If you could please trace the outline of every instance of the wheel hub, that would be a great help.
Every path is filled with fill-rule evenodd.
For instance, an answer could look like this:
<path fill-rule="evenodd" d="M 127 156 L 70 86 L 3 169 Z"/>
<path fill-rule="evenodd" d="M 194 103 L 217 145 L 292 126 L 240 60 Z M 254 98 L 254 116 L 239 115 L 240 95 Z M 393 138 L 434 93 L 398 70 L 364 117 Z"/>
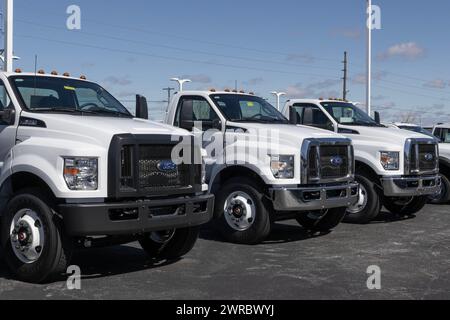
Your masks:
<path fill-rule="evenodd" d="M 355 214 L 360 212 L 364 210 L 367 205 L 368 201 L 368 198 L 367 191 L 363 185 L 361 184 L 360 183 L 359 190 L 359 194 L 358 201 L 355 205 L 348 207 L 347 212 L 351 214 Z"/>
<path fill-rule="evenodd" d="M 24 263 L 32 263 L 39 259 L 44 245 L 44 232 L 41 221 L 37 213 L 29 209 L 22 209 L 16 213 L 11 223 L 10 234 L 10 240 L 13 251 L 18 259 Z"/>
<path fill-rule="evenodd" d="M 254 222 L 256 214 L 256 209 L 255 204 L 252 198 L 245 192 L 240 191 L 230 194 L 226 200 L 224 206 L 224 213 L 225 219 L 229 226 L 234 229 L 240 231 L 244 231 L 250 228 Z"/>

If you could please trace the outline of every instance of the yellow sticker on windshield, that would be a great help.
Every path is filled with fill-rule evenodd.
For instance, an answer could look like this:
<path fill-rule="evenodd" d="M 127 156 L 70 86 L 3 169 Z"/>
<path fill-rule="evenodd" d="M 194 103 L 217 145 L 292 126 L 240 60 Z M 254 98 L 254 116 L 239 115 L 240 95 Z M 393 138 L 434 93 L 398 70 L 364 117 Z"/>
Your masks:
<path fill-rule="evenodd" d="M 247 106 L 249 107 L 253 107 L 254 106 L 254 102 L 247 102 Z"/>
<path fill-rule="evenodd" d="M 67 90 L 75 91 L 76 89 L 73 87 L 68 86 L 64 86 L 64 89 Z"/>

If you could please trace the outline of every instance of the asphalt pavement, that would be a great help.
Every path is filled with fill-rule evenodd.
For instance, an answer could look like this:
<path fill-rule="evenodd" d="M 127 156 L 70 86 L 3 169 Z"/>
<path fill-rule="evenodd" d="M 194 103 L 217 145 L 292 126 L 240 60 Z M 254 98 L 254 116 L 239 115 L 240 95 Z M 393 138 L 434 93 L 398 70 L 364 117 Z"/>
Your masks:
<path fill-rule="evenodd" d="M 255 300 L 293 299 L 450 299 L 450 206 L 429 206 L 414 217 L 405 220 L 385 212 L 374 222 L 368 225 L 341 224 L 330 234 L 312 236 L 306 232 L 294 221 L 277 223 L 269 239 L 262 244 L 254 246 L 236 245 L 223 242 L 213 233 L 207 229 L 203 230 L 201 236 L 194 249 L 181 260 L 169 263 L 155 263 L 148 259 L 137 243 L 106 248 L 77 251 L 71 264 L 77 264 L 82 270 L 81 290 L 69 290 L 65 281 L 42 285 L 34 285 L 13 281 L 4 261 L 0 256 L 0 299 L 212 299 Z M 368 289 L 368 266 L 379 267 L 381 289 Z"/>

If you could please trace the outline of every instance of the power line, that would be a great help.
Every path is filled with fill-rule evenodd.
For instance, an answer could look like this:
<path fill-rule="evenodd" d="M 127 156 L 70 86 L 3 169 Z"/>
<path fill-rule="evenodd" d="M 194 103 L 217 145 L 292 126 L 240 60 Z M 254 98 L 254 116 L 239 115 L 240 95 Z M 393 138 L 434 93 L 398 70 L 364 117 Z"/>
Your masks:
<path fill-rule="evenodd" d="M 286 74 L 299 75 L 324 78 L 322 77 L 329 77 L 328 75 L 305 73 L 293 72 L 289 71 L 260 68 L 248 66 L 236 65 L 221 63 L 214 62 L 210 61 L 203 61 L 184 58 L 164 56 L 162 55 L 153 54 L 146 52 L 140 52 L 136 51 L 105 47 L 94 45 L 87 44 L 76 42 L 59 40 L 27 35 L 15 35 L 18 37 L 33 39 L 58 43 L 73 46 L 81 47 L 85 47 L 102 50 L 115 53 L 124 53 L 134 55 L 144 56 L 168 60 L 185 62 L 217 66 L 221 67 L 225 67 L 237 69 L 243 69 L 260 71 L 264 72 Z"/>

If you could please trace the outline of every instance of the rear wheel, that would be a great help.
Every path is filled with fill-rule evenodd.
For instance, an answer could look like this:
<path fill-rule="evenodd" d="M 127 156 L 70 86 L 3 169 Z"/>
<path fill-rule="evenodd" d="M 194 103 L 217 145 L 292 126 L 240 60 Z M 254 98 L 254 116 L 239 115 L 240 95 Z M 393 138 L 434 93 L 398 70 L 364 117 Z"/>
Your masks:
<path fill-rule="evenodd" d="M 152 258 L 165 259 L 172 260 L 177 259 L 187 254 L 193 247 L 198 239 L 199 231 L 199 227 L 191 227 L 187 228 L 162 231 L 158 231 L 145 234 L 143 238 L 139 239 L 139 242 L 144 251 Z"/>
<path fill-rule="evenodd" d="M 379 213 L 381 209 L 381 200 L 379 195 L 376 190 L 376 186 L 374 182 L 370 178 L 370 177 L 363 172 L 356 174 L 355 179 L 360 185 L 359 188 L 359 198 L 358 202 L 354 205 L 347 208 L 347 214 L 344 220 L 345 222 L 362 224 L 366 224 L 372 221 Z"/>
<path fill-rule="evenodd" d="M 19 280 L 34 283 L 42 283 L 66 272 L 71 256 L 73 248 L 71 239 L 65 236 L 61 222 L 49 204 L 49 199 L 38 190 L 31 189 L 19 193 L 10 200 L 2 218 L 1 229 L 1 243 L 6 261 L 9 267 Z"/>
<path fill-rule="evenodd" d="M 450 182 L 449 178 L 445 175 L 444 174 L 440 174 L 441 180 L 441 187 L 440 192 L 436 195 L 429 197 L 431 198 L 430 202 L 433 204 L 445 204 L 449 202 L 450 202 Z"/>
<path fill-rule="evenodd" d="M 423 207 L 427 204 L 428 200 L 428 196 L 420 196 L 416 197 L 384 197 L 383 204 L 389 212 L 403 216 L 409 216 L 414 214 L 418 212 L 423 209 Z"/>
<path fill-rule="evenodd" d="M 219 231 L 225 239 L 231 242 L 245 244 L 256 244 L 261 242 L 269 235 L 271 228 L 269 204 L 265 203 L 263 191 L 250 180 L 245 178 L 233 178 L 226 182 L 221 189 L 216 192 L 215 213 L 215 219 L 213 222 Z"/>
<path fill-rule="evenodd" d="M 346 207 L 342 208 L 339 208 L 324 210 L 313 211 L 311 212 L 298 215 L 296 219 L 299 224 L 306 229 L 315 232 L 327 232 L 333 229 L 342 221 L 346 214 Z"/>

